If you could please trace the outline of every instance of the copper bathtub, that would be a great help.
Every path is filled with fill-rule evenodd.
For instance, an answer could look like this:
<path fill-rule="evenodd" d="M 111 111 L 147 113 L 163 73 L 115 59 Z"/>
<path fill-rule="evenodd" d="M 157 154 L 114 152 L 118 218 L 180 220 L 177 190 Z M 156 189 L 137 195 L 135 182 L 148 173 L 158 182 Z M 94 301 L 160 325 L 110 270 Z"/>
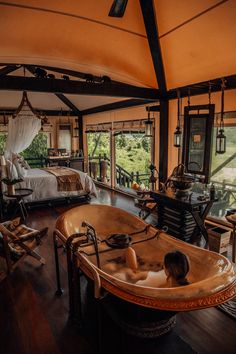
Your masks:
<path fill-rule="evenodd" d="M 68 250 L 74 248 L 74 263 L 88 277 L 95 283 L 95 297 L 99 298 L 102 288 L 117 297 L 131 303 L 154 309 L 173 311 L 187 311 L 215 306 L 231 299 L 236 296 L 236 274 L 233 266 L 228 259 L 221 255 L 186 243 L 176 239 L 163 232 L 156 229 L 137 217 L 123 210 L 111 206 L 101 205 L 81 205 L 66 212 L 58 218 L 54 235 L 55 243 L 59 240 L 67 245 Z M 190 284 L 185 286 L 167 288 L 163 279 L 163 273 L 160 277 L 164 255 L 171 250 L 180 250 L 188 256 L 190 261 L 190 271 L 188 277 Z M 135 250 L 138 261 L 138 268 L 134 276 L 124 261 L 124 249 L 118 249 L 110 248 L 105 241 L 108 236 L 116 233 L 124 233 L 132 235 L 131 247 Z M 85 221 L 93 226 L 100 241 L 98 242 L 99 264 L 92 244 L 82 244 L 76 241 L 76 237 L 85 231 L 81 224 Z M 74 240 L 67 244 L 70 238 Z"/>

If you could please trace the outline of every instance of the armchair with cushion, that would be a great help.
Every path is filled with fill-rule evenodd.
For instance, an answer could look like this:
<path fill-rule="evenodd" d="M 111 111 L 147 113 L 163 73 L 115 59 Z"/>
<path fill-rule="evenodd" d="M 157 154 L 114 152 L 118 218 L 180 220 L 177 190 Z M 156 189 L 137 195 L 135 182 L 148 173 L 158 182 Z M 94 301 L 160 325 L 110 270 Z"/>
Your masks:
<path fill-rule="evenodd" d="M 0 224 L 0 256 L 5 258 L 6 264 L 6 272 L 7 274 L 11 273 L 18 263 L 24 259 L 28 255 L 38 260 L 42 264 L 46 264 L 45 259 L 38 254 L 35 250 L 41 243 L 42 237 L 46 235 L 48 231 L 48 227 L 41 230 L 37 230 L 20 223 L 20 218 L 17 218 L 11 221 L 6 221 Z"/>

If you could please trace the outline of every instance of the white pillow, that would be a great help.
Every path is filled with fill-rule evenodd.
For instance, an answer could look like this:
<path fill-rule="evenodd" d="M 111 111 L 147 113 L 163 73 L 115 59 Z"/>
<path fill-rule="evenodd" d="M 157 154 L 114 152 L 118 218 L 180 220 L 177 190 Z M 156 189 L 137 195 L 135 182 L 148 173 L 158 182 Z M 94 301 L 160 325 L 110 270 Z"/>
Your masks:
<path fill-rule="evenodd" d="M 19 155 L 18 156 L 18 160 L 22 167 L 23 167 L 28 170 L 29 168 L 30 170 L 30 167 L 28 163 L 24 158 L 23 156 Z"/>
<path fill-rule="evenodd" d="M 6 161 L 7 165 L 7 176 L 11 179 L 16 179 L 20 178 L 18 174 L 18 172 L 15 165 L 11 162 L 13 161 L 8 160 Z"/>

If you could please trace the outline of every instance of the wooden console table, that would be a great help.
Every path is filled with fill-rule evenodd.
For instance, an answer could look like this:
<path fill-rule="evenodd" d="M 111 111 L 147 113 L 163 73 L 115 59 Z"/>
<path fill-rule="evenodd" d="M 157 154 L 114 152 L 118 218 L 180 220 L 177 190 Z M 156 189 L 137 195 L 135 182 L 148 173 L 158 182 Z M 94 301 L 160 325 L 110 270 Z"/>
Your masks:
<path fill-rule="evenodd" d="M 202 200 L 200 194 L 195 193 L 191 193 L 187 196 L 182 198 L 176 197 L 174 191 L 169 189 L 165 192 L 158 191 L 150 193 L 151 197 L 157 202 L 158 222 L 158 227 L 162 228 L 167 225 L 169 234 L 187 242 L 193 243 L 199 241 L 199 234 L 202 234 L 207 244 L 208 242 L 208 234 L 204 224 L 205 219 L 212 205 L 215 200 L 210 200 L 209 198 Z"/>
<path fill-rule="evenodd" d="M 74 169 L 82 171 L 84 171 L 84 158 L 82 157 L 63 156 L 62 156 L 49 156 L 45 159 L 46 165 L 46 167 L 54 166 L 57 165 L 74 168 Z"/>

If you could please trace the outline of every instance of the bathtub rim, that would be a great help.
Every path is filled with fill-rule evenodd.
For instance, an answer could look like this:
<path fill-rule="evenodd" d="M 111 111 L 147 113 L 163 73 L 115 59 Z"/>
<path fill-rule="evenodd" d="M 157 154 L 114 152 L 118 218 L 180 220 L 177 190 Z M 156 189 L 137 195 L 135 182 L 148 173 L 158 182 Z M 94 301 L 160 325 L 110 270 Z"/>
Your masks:
<path fill-rule="evenodd" d="M 116 283 L 111 281 L 113 277 L 99 269 L 95 266 L 78 251 L 75 256 L 79 262 L 79 267 L 84 274 L 94 282 L 95 288 L 95 298 L 100 298 L 102 289 L 103 289 L 116 296 L 124 300 L 132 303 L 138 305 L 159 310 L 174 311 L 178 312 L 183 311 L 197 310 L 210 307 L 216 306 L 229 300 L 230 300 L 236 296 L 236 279 L 226 287 L 219 291 L 205 296 L 193 297 L 182 299 L 181 298 L 175 299 L 158 298 L 147 296 L 143 296 L 118 286 Z M 166 291 L 173 291 L 177 288 L 162 288 Z M 115 278 L 117 283 L 126 283 L 121 280 L 117 282 L 117 278 Z M 186 286 L 191 286 L 191 284 Z"/>

